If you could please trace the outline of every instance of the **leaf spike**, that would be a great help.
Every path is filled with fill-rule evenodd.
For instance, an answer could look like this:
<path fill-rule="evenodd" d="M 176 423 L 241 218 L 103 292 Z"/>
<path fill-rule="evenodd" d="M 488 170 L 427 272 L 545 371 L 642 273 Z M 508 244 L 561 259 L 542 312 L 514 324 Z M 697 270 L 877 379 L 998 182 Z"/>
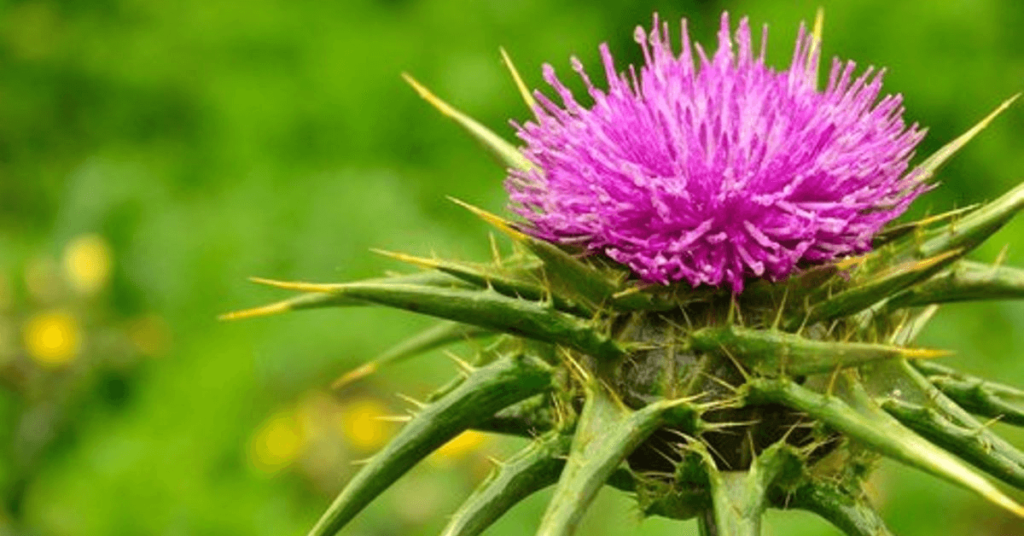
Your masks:
<path fill-rule="evenodd" d="M 524 82 L 504 47 L 500 47 L 499 49 L 504 63 L 508 69 L 520 94 L 528 108 L 536 115 L 537 105 L 536 101 Z"/>
<path fill-rule="evenodd" d="M 420 257 L 398 252 L 393 252 L 376 248 L 370 248 L 371 252 L 425 269 L 433 270 L 438 269 L 440 262 L 436 260 Z"/>
<path fill-rule="evenodd" d="M 403 72 L 402 76 L 409 85 L 425 100 L 445 116 L 453 120 L 467 133 L 474 138 L 490 152 L 498 162 L 508 167 L 526 170 L 532 169 L 533 165 L 516 147 L 487 128 L 472 118 L 458 110 L 439 98 L 408 74 Z"/>
<path fill-rule="evenodd" d="M 468 210 L 478 217 L 494 227 L 514 240 L 518 242 L 524 242 L 529 240 L 528 236 L 514 228 L 513 224 L 509 221 L 481 208 L 475 206 L 452 196 L 446 196 L 450 201 Z"/>
<path fill-rule="evenodd" d="M 551 372 L 549 367 L 535 359 L 519 356 L 500 360 L 479 369 L 452 391 L 437 401 L 424 408 L 378 453 L 352 478 L 311 531 L 310 536 L 334 535 L 368 504 L 400 477 L 426 456 L 466 429 L 484 420 L 503 408 L 540 393 L 551 386 Z"/>
<path fill-rule="evenodd" d="M 446 350 L 444 353 L 446 357 L 453 361 L 459 369 L 463 374 L 468 375 L 475 371 L 477 368 L 471 365 L 453 352 Z"/>
<path fill-rule="evenodd" d="M 264 316 L 268 316 L 283 313 L 292 310 L 290 300 L 286 300 L 262 306 L 243 310 L 229 312 L 218 316 L 218 320 L 224 321 L 228 321 L 245 319 Z"/>
<path fill-rule="evenodd" d="M 424 409 L 428 404 L 420 401 L 408 395 L 401 393 L 396 393 L 396 396 L 409 404 L 414 406 L 418 409 Z"/>
<path fill-rule="evenodd" d="M 921 162 L 916 169 L 916 180 L 924 182 L 931 178 L 940 167 L 993 121 L 999 115 L 1022 95 L 1018 93 L 1003 102 L 993 111 L 963 134 L 951 141 Z"/>
<path fill-rule="evenodd" d="M 312 292 L 327 293 L 336 292 L 345 288 L 345 284 L 332 283 L 332 284 L 302 282 L 298 281 L 286 281 L 257 277 L 249 277 L 251 282 L 285 290 L 290 290 L 304 292 Z"/>

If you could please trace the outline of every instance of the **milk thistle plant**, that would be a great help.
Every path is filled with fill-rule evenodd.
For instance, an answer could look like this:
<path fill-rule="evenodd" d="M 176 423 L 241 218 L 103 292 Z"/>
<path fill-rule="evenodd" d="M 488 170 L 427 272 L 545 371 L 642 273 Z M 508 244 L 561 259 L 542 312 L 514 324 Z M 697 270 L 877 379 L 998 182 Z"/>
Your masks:
<path fill-rule="evenodd" d="M 342 379 L 347 382 L 395 360 L 469 338 L 492 337 L 454 381 L 431 396 L 391 442 L 364 465 L 310 532 L 333 535 L 415 464 L 466 429 L 530 437 L 529 447 L 499 465 L 452 517 L 444 536 L 478 535 L 521 499 L 552 485 L 556 489 L 536 534 L 571 535 L 599 490 L 610 485 L 634 496 L 643 515 L 697 520 L 703 535 L 756 535 L 767 508 L 809 510 L 852 536 L 891 534 L 862 489 L 877 459 L 887 457 L 968 489 L 1023 518 L 1024 509 L 991 481 L 1024 490 L 1024 454 L 982 424 L 991 419 L 1024 426 L 1024 392 L 934 363 L 944 352 L 910 346 L 940 303 L 1024 297 L 1024 270 L 966 260 L 966 256 L 1024 207 L 1024 184 L 991 202 L 904 224 L 890 223 L 930 187 L 936 170 L 1011 102 L 1011 98 L 976 126 L 915 166 L 909 162 L 925 131 L 903 122 L 901 97 L 882 94 L 882 72 L 835 59 L 819 88 L 820 13 L 812 31 L 800 30 L 789 68 L 769 68 L 744 18 L 735 31 L 724 14 L 714 55 L 691 43 L 683 21 L 680 52 L 670 43 L 672 31 L 655 17 L 651 31 L 636 29 L 645 65 L 620 72 L 606 45 L 600 48 L 607 81 L 594 84 L 578 60 L 571 61 L 590 96 L 583 105 L 547 65 L 543 77 L 554 93 L 530 92 L 506 62 L 535 118 L 515 126 L 523 147 L 515 147 L 409 79 L 422 96 L 480 141 L 506 166 L 513 221 L 458 202 L 513 241 L 515 252 L 481 264 L 387 253 L 421 268 L 420 272 L 350 283 L 326 284 L 256 280 L 300 294 L 284 301 L 228 315 L 235 318 L 314 308 L 379 304 L 437 317 L 441 323 Z"/>

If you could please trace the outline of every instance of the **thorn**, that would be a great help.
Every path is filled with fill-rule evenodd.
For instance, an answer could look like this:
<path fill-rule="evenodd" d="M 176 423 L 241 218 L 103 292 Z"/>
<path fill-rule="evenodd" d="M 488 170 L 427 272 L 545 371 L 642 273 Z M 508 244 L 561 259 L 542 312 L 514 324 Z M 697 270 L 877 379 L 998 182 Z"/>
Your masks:
<path fill-rule="evenodd" d="M 469 204 L 456 198 L 451 196 L 447 196 L 449 200 L 468 210 L 481 219 L 517 241 L 524 241 L 528 239 L 527 235 L 515 229 L 510 222 L 494 214 L 482 209 Z"/>
<path fill-rule="evenodd" d="M 249 280 L 254 283 L 261 284 L 281 289 L 305 292 L 318 292 L 325 293 L 336 292 L 344 288 L 345 285 L 285 281 L 256 277 L 250 277 Z"/>
<path fill-rule="evenodd" d="M 449 350 L 444 350 L 444 354 L 450 359 L 455 362 L 458 367 L 463 374 L 467 376 L 473 373 L 477 369 L 456 355 L 456 354 Z"/>
<path fill-rule="evenodd" d="M 389 416 L 385 415 L 383 416 L 377 416 L 373 418 L 376 420 L 386 422 L 405 423 L 411 421 L 413 417 L 408 415 L 401 415 Z"/>
<path fill-rule="evenodd" d="M 271 304 L 243 310 L 229 312 L 218 316 L 217 319 L 221 321 L 230 321 L 246 319 L 283 313 L 291 310 L 289 302 L 277 302 Z"/>
<path fill-rule="evenodd" d="M 352 383 L 367 376 L 374 374 L 379 368 L 379 364 L 375 362 L 368 362 L 344 374 L 335 380 L 330 387 L 335 390 L 339 390 Z"/>
<path fill-rule="evenodd" d="M 401 76 L 420 96 L 444 115 L 450 117 L 457 115 L 457 112 L 449 105 L 438 97 L 407 73 L 402 73 Z"/>
<path fill-rule="evenodd" d="M 400 393 L 396 393 L 396 396 L 420 409 L 427 407 L 427 404 L 417 400 L 407 395 Z"/>
<path fill-rule="evenodd" d="M 1008 254 L 1009 242 L 1003 245 L 992 266 L 992 271 L 993 277 L 998 269 L 998 268 L 1002 266 L 1006 259 Z"/>
<path fill-rule="evenodd" d="M 499 247 L 497 243 L 496 237 L 493 232 L 488 232 L 488 236 L 493 260 L 494 264 L 499 268 L 503 267 L 502 266 L 502 260 Z"/>
<path fill-rule="evenodd" d="M 537 116 L 537 104 L 535 100 L 516 69 L 511 59 L 504 48 L 500 47 L 499 49 L 503 60 L 511 75 L 524 101 L 530 110 Z"/>
<path fill-rule="evenodd" d="M 785 309 L 786 304 L 788 297 L 789 289 L 788 285 L 784 287 L 784 293 L 782 297 L 781 303 L 779 307 L 770 329 L 772 331 L 777 331 L 781 323 L 783 313 Z"/>
<path fill-rule="evenodd" d="M 437 269 L 440 265 L 440 263 L 434 260 L 430 259 L 397 252 L 393 252 L 376 248 L 370 248 L 370 251 L 376 254 L 380 255 L 406 263 L 411 264 L 426 269 Z"/>

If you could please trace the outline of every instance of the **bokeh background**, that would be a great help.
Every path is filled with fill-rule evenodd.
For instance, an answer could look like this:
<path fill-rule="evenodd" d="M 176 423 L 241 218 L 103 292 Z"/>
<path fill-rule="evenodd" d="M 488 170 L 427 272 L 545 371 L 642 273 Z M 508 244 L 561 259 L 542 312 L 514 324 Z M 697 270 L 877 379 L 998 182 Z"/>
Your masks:
<path fill-rule="evenodd" d="M 485 226 L 445 199 L 452 195 L 495 211 L 503 210 L 502 170 L 403 84 L 398 73 L 410 72 L 448 100 L 509 137 L 508 119 L 528 116 L 499 59 L 498 46 L 507 47 L 531 87 L 541 86 L 540 65 L 548 61 L 567 74 L 570 54 L 597 70 L 597 44 L 607 40 L 622 64 L 639 59 L 632 32 L 656 11 L 671 22 L 688 16 L 693 37 L 710 44 L 722 8 L 771 26 L 769 58 L 779 67 L 787 63 L 799 20 L 812 20 L 818 2 L 630 1 L 255 0 L 4 0 L 0 2 L 0 535 L 303 534 L 355 468 L 396 430 L 377 416 L 403 413 L 409 407 L 396 393 L 422 397 L 456 370 L 440 352 L 389 370 L 337 394 L 328 389 L 331 380 L 426 324 L 409 314 L 366 309 L 310 312 L 237 323 L 217 322 L 218 313 L 278 298 L 280 294 L 246 283 L 247 275 L 325 281 L 373 276 L 401 266 L 367 251 L 371 247 L 472 259 L 489 255 Z M 826 12 L 824 53 L 889 68 L 886 90 L 905 94 L 908 118 L 931 128 L 919 153 L 926 154 L 968 128 L 1004 99 L 1024 88 L 1024 9 L 1017 0 L 883 1 L 823 2 Z M 520 445 L 514 440 L 464 434 L 406 477 L 365 511 L 345 533 L 370 536 L 436 534 L 457 505 L 489 470 L 488 457 L 503 457 Z M 1021 525 L 968 493 L 908 469 L 885 463 L 872 491 L 898 534 L 1021 534 Z M 1019 302 L 948 306 L 920 342 L 957 351 L 948 362 L 973 372 L 1024 385 L 1024 308 Z M 918 215 L 993 198 L 1024 178 L 1024 107 L 1016 105 L 944 170 L 940 186 L 912 209 Z M 641 522 L 627 497 L 604 491 L 580 534 L 695 534 L 695 526 L 658 520 Z M 543 510 L 547 493 L 518 506 L 490 532 L 496 535 L 530 534 Z M 1024 221 L 1016 221 L 974 256 L 992 261 L 1006 244 L 1006 261 L 1024 266 Z M 772 514 L 768 535 L 832 535 L 838 532 L 799 512 Z M 996 424 L 1021 446 L 1024 435 Z"/>

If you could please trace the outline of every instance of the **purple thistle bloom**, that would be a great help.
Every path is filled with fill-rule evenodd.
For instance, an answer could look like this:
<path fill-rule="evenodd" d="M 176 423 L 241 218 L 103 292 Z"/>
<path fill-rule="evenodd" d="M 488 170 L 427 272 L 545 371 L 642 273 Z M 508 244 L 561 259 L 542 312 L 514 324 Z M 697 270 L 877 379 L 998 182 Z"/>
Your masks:
<path fill-rule="evenodd" d="M 818 263 L 870 249 L 872 238 L 884 224 L 901 214 L 915 197 L 927 189 L 907 164 L 925 131 L 902 122 L 902 97 L 890 94 L 879 100 L 883 72 L 869 68 L 854 79 L 854 63 L 834 60 L 826 88 L 816 89 L 819 53 L 813 36 L 801 28 L 789 70 L 776 71 L 764 64 L 766 26 L 755 57 L 747 19 L 741 20 L 733 43 L 727 14 L 722 14 L 718 51 L 709 59 L 698 43 L 691 49 L 685 19 L 682 23 L 682 53 L 673 54 L 668 27 L 655 19 L 650 36 L 639 26 L 635 35 L 644 52 L 645 66 L 618 74 L 607 45 L 600 46 L 609 89 L 595 88 L 576 57 L 571 65 L 585 83 L 594 105 L 582 106 L 556 76 L 551 65 L 544 65 L 544 79 L 560 96 L 561 106 L 537 92 L 536 121 L 517 127 L 533 170 L 512 170 L 506 182 L 515 211 L 528 221 L 527 231 L 546 240 L 582 246 L 630 267 L 644 281 L 667 284 L 685 279 L 694 286 L 730 284 L 734 292 L 742 291 L 745 277 L 784 278 L 800 263 Z"/>

